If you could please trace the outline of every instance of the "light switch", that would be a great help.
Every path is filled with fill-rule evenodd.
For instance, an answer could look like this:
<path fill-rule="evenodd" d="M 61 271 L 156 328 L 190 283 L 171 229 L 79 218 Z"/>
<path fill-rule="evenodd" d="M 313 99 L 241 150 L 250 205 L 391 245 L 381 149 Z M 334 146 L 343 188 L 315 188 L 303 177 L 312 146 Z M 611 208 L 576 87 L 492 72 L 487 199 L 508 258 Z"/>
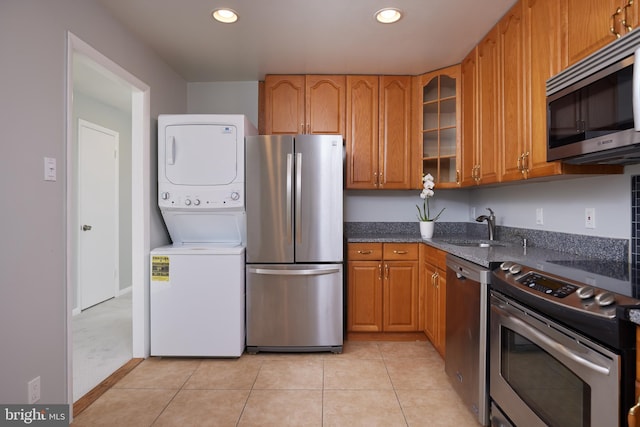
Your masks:
<path fill-rule="evenodd" d="M 54 158 L 44 157 L 44 181 L 57 181 L 57 176 L 56 159 Z"/>

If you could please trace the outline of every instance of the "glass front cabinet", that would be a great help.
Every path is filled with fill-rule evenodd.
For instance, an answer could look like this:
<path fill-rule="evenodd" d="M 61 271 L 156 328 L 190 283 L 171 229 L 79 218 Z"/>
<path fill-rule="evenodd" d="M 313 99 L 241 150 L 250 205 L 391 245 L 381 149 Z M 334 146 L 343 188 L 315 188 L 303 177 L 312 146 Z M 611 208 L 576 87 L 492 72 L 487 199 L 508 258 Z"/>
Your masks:
<path fill-rule="evenodd" d="M 456 65 L 425 74 L 418 77 L 418 92 L 417 97 L 420 102 L 417 117 L 419 132 L 420 169 L 423 175 L 429 173 L 434 177 L 437 187 L 442 188 L 452 188 L 460 186 L 460 86 L 460 66 Z"/>

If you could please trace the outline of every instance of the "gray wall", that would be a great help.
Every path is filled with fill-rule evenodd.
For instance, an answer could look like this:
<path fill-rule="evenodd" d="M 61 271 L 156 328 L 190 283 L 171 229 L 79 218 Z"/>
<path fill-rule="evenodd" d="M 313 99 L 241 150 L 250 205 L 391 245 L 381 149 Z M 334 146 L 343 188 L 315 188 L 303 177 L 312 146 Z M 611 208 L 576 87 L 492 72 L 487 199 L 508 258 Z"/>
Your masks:
<path fill-rule="evenodd" d="M 545 182 L 524 182 L 487 188 L 443 190 L 435 188 L 435 196 L 432 200 L 432 209 L 447 208 L 441 217 L 440 221 L 473 221 L 471 212 L 474 207 L 477 215 L 487 213 L 486 208 L 490 207 L 495 211 L 498 225 L 604 237 L 629 239 L 631 235 L 631 176 L 640 173 L 640 165 L 626 166 L 624 174 L 556 180 Z M 416 203 L 421 203 L 418 190 L 408 191 L 347 191 L 345 217 L 347 221 L 416 221 Z M 584 225 L 584 211 L 587 207 L 596 209 L 596 229 L 587 229 Z M 543 208 L 543 225 L 536 224 L 536 208 Z"/>
<path fill-rule="evenodd" d="M 4 248 L 0 260 L 0 344 L 0 403 L 27 403 L 27 381 L 37 376 L 41 377 L 41 403 L 65 403 L 68 397 L 66 364 L 67 326 L 66 244 L 65 180 L 66 172 L 66 54 L 67 30 L 72 32 L 151 87 L 151 141 L 156 139 L 156 118 L 159 113 L 186 113 L 186 82 L 119 24 L 94 0 L 1 0 L 0 5 L 0 106 L 4 154 L 0 158 L 0 192 L 3 198 L 1 230 Z M 151 248 L 167 241 L 155 199 L 152 197 Z M 56 182 L 43 181 L 43 160 L 44 156 L 57 158 L 58 178 Z M 152 142 L 152 157 L 156 151 L 156 143 Z"/>
<path fill-rule="evenodd" d="M 187 87 L 188 101 L 188 113 L 197 114 L 243 114 L 247 116 L 254 126 L 258 126 L 258 81 L 243 81 L 241 82 L 230 82 L 188 83 Z"/>

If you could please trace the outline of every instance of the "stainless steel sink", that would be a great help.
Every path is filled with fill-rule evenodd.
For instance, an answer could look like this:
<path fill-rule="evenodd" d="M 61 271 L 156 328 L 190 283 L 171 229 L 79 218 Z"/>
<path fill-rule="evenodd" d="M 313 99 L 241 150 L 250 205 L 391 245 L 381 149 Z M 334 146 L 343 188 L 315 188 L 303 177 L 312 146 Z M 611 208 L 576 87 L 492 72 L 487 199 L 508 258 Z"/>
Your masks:
<path fill-rule="evenodd" d="M 447 244 L 456 246 L 471 247 L 478 247 L 482 248 L 489 247 L 505 247 L 510 245 L 505 242 L 486 240 L 454 240 L 442 239 L 441 242 Z"/>

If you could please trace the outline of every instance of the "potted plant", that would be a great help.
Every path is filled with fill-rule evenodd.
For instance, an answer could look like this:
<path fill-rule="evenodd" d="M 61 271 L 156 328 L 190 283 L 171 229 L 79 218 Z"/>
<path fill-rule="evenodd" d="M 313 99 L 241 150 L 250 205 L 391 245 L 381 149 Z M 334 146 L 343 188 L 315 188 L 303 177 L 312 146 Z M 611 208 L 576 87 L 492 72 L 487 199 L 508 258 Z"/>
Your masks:
<path fill-rule="evenodd" d="M 435 187 L 433 175 L 429 174 L 423 175 L 423 189 L 419 196 L 423 199 L 423 205 L 421 210 L 420 205 L 416 205 L 418 212 L 418 216 L 420 223 L 421 236 L 424 238 L 430 238 L 433 236 L 434 228 L 434 224 L 446 208 L 442 208 L 438 214 L 431 218 L 429 203 L 429 199 L 434 196 L 433 188 Z"/>

